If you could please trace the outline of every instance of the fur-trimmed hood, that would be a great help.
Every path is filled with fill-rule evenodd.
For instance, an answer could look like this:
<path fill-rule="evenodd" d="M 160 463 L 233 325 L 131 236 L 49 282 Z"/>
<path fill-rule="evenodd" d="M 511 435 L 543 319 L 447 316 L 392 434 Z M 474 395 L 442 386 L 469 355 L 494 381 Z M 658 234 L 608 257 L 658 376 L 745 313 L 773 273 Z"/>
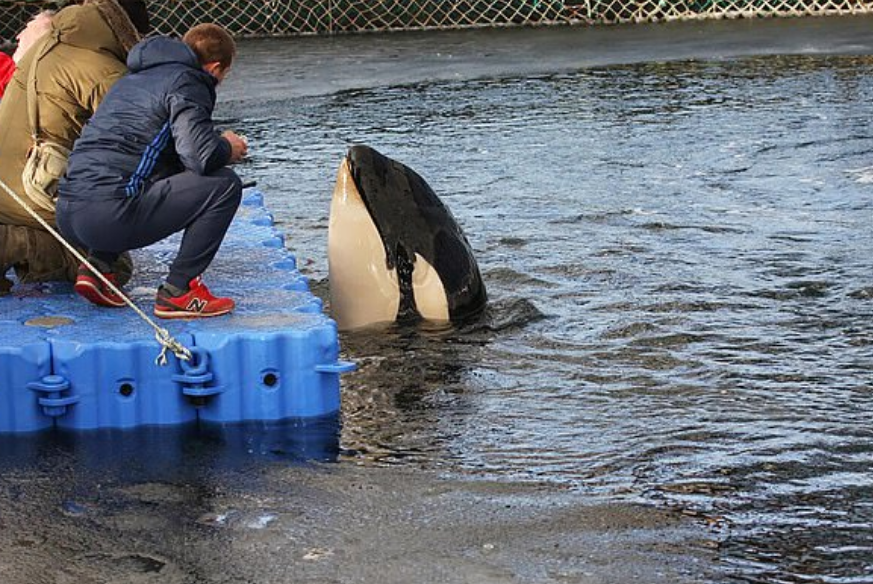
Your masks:
<path fill-rule="evenodd" d="M 54 33 L 58 35 L 61 42 L 74 46 L 95 50 L 107 50 L 124 62 L 130 49 L 142 39 L 125 11 L 116 0 L 86 0 L 82 5 L 66 7 L 55 16 L 52 24 Z"/>

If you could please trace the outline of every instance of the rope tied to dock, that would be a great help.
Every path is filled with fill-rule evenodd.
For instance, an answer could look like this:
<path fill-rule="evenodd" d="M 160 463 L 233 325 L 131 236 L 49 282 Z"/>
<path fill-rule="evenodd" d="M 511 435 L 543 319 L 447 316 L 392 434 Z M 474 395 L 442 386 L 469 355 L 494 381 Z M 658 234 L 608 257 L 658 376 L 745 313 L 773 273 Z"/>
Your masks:
<path fill-rule="evenodd" d="M 188 361 L 192 359 L 192 354 L 191 350 L 175 339 L 168 330 L 159 326 L 146 314 L 125 294 L 96 268 L 88 262 L 84 256 L 68 242 L 44 219 L 29 206 L 27 202 L 10 188 L 4 181 L 0 180 L 0 186 L 45 229 L 54 237 L 113 292 L 123 299 L 126 304 L 142 319 L 154 329 L 156 341 L 161 345 L 161 351 L 154 361 L 157 365 L 164 366 L 168 363 L 167 352 L 172 352 L 179 360 Z"/>

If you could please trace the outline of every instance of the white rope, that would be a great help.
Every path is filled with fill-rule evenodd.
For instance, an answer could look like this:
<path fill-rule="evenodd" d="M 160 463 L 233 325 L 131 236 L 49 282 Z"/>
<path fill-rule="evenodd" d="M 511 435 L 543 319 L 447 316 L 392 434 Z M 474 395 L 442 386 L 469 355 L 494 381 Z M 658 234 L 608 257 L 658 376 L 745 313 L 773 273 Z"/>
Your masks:
<path fill-rule="evenodd" d="M 160 327 L 103 274 L 88 262 L 86 258 L 70 244 L 37 213 L 16 193 L 4 182 L 0 179 L 0 186 L 40 224 L 44 228 L 51 234 L 84 265 L 90 270 L 109 288 L 116 294 L 120 296 L 130 308 L 154 329 L 157 342 L 161 345 L 161 351 L 155 361 L 159 365 L 163 366 L 167 364 L 167 350 L 171 351 L 178 359 L 189 361 L 192 357 L 190 350 L 171 336 L 168 330 Z"/>

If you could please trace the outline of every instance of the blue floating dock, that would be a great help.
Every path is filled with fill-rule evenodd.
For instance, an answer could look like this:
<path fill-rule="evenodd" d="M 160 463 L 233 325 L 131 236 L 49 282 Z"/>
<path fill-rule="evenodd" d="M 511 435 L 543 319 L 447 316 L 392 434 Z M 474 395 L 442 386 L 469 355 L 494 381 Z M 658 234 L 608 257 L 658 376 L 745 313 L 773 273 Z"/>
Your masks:
<path fill-rule="evenodd" d="M 214 292 L 234 298 L 238 304 L 233 314 L 207 319 L 167 321 L 152 319 L 195 354 L 191 361 L 181 361 L 169 353 L 167 366 L 155 364 L 161 349 L 152 328 L 129 308 L 109 309 L 94 306 L 77 296 L 69 283 L 16 285 L 9 296 L 0 297 L 0 433 L 34 432 L 53 427 L 84 430 L 184 424 L 195 421 L 217 423 L 319 418 L 338 414 L 340 402 L 340 374 L 354 369 L 354 364 L 340 360 L 336 323 L 324 314 L 321 300 L 310 292 L 307 279 L 301 275 L 258 191 L 248 192 L 214 262 L 203 278 Z M 180 243 L 180 234 L 134 253 L 134 276 L 125 288 L 132 300 L 151 317 L 156 287 L 163 279 Z"/>

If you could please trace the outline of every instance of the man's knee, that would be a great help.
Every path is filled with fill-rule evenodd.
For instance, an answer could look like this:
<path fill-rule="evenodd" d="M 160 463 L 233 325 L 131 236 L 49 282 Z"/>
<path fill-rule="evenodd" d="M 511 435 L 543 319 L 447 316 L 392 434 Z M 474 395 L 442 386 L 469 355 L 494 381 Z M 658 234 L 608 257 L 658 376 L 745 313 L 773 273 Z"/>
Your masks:
<path fill-rule="evenodd" d="M 217 171 L 213 176 L 220 178 L 223 184 L 222 192 L 224 197 L 238 205 L 242 197 L 242 181 L 238 175 L 232 169 L 225 167 Z"/>

